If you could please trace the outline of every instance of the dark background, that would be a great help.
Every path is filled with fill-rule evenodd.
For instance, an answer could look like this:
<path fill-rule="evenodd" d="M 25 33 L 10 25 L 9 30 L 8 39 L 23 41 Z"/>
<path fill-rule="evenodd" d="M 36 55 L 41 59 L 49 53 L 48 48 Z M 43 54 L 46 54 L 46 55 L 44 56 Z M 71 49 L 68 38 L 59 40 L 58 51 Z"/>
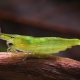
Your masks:
<path fill-rule="evenodd" d="M 76 0 L 0 0 L 0 24 L 1 30 L 3 33 L 14 34 L 26 35 L 41 37 L 46 36 L 50 37 L 51 36 L 55 37 L 72 38 L 80 38 L 80 1 Z M 78 60 L 80 60 L 80 48 L 79 46 L 75 46 L 70 49 L 68 49 L 65 51 L 59 52 L 58 54 L 54 54 L 54 55 L 66 57 Z M 5 43 L 7 42 L 0 40 L 0 51 L 6 51 L 7 47 Z"/>

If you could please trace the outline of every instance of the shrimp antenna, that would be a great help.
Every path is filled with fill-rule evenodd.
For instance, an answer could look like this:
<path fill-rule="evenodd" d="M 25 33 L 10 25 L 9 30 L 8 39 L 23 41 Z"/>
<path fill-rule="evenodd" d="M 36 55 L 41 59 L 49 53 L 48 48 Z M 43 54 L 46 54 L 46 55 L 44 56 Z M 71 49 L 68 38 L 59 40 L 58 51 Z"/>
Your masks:
<path fill-rule="evenodd" d="M 1 33 L 1 26 L 0 28 L 0 35 Z M 0 19 L 0 23 L 1 25 L 1 21 Z"/>
<path fill-rule="evenodd" d="M 1 33 L 1 27 L 0 29 L 0 35 Z"/>

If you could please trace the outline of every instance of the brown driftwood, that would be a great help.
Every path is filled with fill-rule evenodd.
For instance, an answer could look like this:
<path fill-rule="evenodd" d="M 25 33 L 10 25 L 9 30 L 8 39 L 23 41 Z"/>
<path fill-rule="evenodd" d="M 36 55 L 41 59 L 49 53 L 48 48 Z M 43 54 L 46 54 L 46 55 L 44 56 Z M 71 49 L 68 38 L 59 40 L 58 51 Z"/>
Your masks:
<path fill-rule="evenodd" d="M 70 59 L 66 58 L 57 57 L 53 56 L 48 56 L 50 57 L 45 56 L 44 58 L 38 58 L 35 56 L 29 57 L 28 55 L 27 59 L 23 60 L 26 55 L 27 57 L 27 54 L 9 54 L 5 52 L 1 53 L 0 54 L 0 80 L 80 80 L 80 62 Z"/>

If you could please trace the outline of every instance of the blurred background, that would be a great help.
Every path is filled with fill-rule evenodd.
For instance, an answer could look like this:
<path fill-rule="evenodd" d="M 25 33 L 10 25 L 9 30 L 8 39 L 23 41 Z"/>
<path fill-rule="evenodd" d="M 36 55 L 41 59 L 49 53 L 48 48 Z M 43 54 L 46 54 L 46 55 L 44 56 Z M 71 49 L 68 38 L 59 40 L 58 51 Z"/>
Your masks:
<path fill-rule="evenodd" d="M 46 36 L 51 37 L 51 36 L 54 37 L 71 38 L 80 38 L 80 1 L 78 0 L 0 0 L 0 24 L 1 30 L 3 33 L 12 34 L 28 35 L 29 36 L 42 37 Z M 75 46 L 70 49 L 65 50 L 67 51 L 62 51 L 57 54 L 53 54 L 55 55 L 65 57 L 71 58 L 76 60 L 80 60 L 80 46 Z M 0 40 L 0 52 L 3 52 L 7 50 L 6 42 L 2 40 Z"/>

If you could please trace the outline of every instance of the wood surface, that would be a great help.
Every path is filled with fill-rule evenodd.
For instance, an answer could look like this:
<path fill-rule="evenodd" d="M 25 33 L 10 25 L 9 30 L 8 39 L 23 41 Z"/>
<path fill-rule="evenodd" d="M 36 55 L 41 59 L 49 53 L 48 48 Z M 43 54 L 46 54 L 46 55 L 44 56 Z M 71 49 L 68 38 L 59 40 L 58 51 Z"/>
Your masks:
<path fill-rule="evenodd" d="M 3 52 L 1 52 L 0 55 L 0 80 L 80 80 L 80 62 L 78 61 L 67 58 L 64 58 L 51 55 L 49 56 L 44 56 L 40 57 L 33 55 L 32 56 L 28 54 L 14 54 Z"/>

